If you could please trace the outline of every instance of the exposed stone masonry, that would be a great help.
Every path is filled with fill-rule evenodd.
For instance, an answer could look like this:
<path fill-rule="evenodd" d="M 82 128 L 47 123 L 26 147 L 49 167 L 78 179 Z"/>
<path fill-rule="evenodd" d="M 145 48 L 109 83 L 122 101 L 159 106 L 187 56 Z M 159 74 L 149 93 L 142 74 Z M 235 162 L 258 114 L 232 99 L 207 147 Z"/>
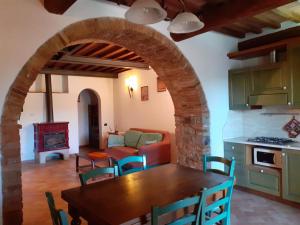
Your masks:
<path fill-rule="evenodd" d="M 130 23 L 122 19 L 110 18 L 100 18 L 81 21 L 70 25 L 60 32 L 55 35 L 42 45 L 23 67 L 11 87 L 6 99 L 1 119 L 1 131 L 0 136 L 1 148 L 2 183 L 3 201 L 3 217 L 4 225 L 18 225 L 22 224 L 22 189 L 21 174 L 20 141 L 19 131 L 20 127 L 17 122 L 21 115 L 22 109 L 27 93 L 39 72 L 52 55 L 66 46 L 93 40 L 100 40 L 113 42 L 135 52 L 139 55 L 155 70 L 158 75 L 165 83 L 170 93 L 173 100 L 175 109 L 176 131 L 176 143 L 178 154 L 178 163 L 187 166 L 198 168 L 202 167 L 200 162 L 202 153 L 209 152 L 209 114 L 207 109 L 205 97 L 198 78 L 190 64 L 173 42 L 158 32 L 148 27 Z"/>

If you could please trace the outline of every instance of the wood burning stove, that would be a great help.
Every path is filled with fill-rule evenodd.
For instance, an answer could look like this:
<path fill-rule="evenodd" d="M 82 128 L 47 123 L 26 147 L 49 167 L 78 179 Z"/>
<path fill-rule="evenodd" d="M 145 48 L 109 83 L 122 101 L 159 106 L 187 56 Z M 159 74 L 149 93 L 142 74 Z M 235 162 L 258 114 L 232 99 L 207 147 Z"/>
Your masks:
<path fill-rule="evenodd" d="M 55 153 L 62 154 L 65 160 L 69 157 L 69 135 L 68 126 L 69 122 L 51 122 L 47 123 L 34 123 L 34 142 L 36 159 L 41 163 L 45 163 L 47 155 Z"/>

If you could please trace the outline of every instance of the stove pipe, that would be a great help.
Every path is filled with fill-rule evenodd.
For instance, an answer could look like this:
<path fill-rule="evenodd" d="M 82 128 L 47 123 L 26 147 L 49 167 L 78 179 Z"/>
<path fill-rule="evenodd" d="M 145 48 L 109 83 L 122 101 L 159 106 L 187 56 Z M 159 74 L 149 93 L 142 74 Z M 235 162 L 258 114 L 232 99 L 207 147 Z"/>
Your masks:
<path fill-rule="evenodd" d="M 46 93 L 46 104 L 47 118 L 47 122 L 54 122 L 53 107 L 52 90 L 51 74 L 45 74 Z"/>

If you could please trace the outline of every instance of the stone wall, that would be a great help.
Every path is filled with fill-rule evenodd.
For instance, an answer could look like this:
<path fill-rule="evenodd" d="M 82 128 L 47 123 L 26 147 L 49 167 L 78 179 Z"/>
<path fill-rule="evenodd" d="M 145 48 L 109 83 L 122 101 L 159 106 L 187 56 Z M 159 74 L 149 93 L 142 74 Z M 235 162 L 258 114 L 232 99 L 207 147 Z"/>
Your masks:
<path fill-rule="evenodd" d="M 208 112 L 205 97 L 200 83 L 192 67 L 173 42 L 158 32 L 148 27 L 130 23 L 122 19 L 110 18 L 99 18 L 86 20 L 70 25 L 43 44 L 24 66 L 21 70 L 11 87 L 7 95 L 1 120 L 1 131 L 0 135 L 1 147 L 1 155 L 3 198 L 3 220 L 5 225 L 18 225 L 22 223 L 22 194 L 20 150 L 20 142 L 19 131 L 20 127 L 17 122 L 20 116 L 26 95 L 31 85 L 36 78 L 37 74 L 51 57 L 55 53 L 66 46 L 87 41 L 98 40 L 110 41 L 134 51 L 144 59 L 151 66 L 166 85 L 174 102 L 176 123 L 176 139 L 178 155 L 178 163 L 183 165 L 197 168 L 201 168 L 201 155 L 209 151 L 209 125 Z"/>

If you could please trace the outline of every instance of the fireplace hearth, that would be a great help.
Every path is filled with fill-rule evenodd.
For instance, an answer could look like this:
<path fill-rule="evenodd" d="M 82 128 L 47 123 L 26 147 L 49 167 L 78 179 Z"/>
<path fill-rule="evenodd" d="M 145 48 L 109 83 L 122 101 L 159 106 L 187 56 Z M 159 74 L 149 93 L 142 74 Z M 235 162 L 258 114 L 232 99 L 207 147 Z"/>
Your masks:
<path fill-rule="evenodd" d="M 46 157 L 51 154 L 55 153 L 63 155 L 63 158 L 66 159 L 69 157 L 69 139 L 68 122 L 51 122 L 47 123 L 34 123 L 34 144 L 36 160 L 42 163 L 46 163 Z"/>

